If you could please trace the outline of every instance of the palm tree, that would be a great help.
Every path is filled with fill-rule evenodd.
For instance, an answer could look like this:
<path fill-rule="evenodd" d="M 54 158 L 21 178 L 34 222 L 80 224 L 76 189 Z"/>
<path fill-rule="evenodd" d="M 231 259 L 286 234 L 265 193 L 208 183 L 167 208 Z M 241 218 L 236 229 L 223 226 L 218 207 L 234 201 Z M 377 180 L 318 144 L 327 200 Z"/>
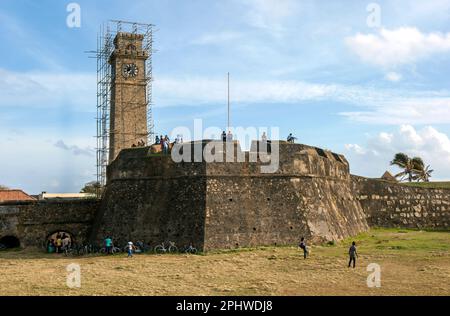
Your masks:
<path fill-rule="evenodd" d="M 429 178 L 431 177 L 431 173 L 435 170 L 430 169 L 430 165 L 429 164 L 426 168 L 422 168 L 420 171 L 416 172 L 415 177 L 414 175 L 414 180 L 417 180 L 418 182 L 422 181 L 427 182 L 429 182 Z"/>
<path fill-rule="evenodd" d="M 424 170 L 424 164 L 423 160 L 419 157 L 415 157 L 411 158 L 407 155 L 403 153 L 397 153 L 394 158 L 391 162 L 391 165 L 395 165 L 405 170 L 395 175 L 396 178 L 400 178 L 400 181 L 404 181 L 406 177 L 410 183 L 413 181 L 418 173 L 421 173 L 421 170 Z"/>

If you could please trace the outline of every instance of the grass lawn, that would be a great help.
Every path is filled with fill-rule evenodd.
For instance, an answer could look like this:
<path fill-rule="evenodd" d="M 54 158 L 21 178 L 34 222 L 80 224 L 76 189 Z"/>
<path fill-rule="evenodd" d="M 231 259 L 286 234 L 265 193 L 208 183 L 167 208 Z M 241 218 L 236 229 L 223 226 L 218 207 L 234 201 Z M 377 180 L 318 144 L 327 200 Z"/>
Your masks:
<path fill-rule="evenodd" d="M 414 187 L 428 188 L 441 189 L 450 189 L 450 182 L 404 182 L 406 183 L 401 183 L 402 185 Z"/>
<path fill-rule="evenodd" d="M 142 254 L 129 259 L 123 254 L 104 256 L 67 257 L 27 250 L 0 252 L 0 295 L 450 295 L 450 233 L 392 229 L 375 229 L 333 245 L 313 246 L 310 259 L 304 260 L 301 252 L 296 247 L 266 247 L 212 252 L 202 255 L 164 255 Z M 77 262 L 81 267 L 81 288 L 71 289 L 66 286 L 66 265 Z M 381 288 L 368 288 L 365 282 L 369 273 L 365 269 L 370 262 L 381 265 Z M 352 239 L 357 242 L 359 256 L 356 269 L 347 268 L 347 251 Z"/>

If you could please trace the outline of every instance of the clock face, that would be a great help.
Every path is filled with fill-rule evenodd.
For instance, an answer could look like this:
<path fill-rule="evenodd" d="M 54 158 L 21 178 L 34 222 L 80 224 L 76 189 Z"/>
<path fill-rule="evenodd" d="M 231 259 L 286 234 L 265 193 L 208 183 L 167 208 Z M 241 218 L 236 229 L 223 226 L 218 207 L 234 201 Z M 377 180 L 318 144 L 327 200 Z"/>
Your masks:
<path fill-rule="evenodd" d="M 136 64 L 132 63 L 130 64 L 124 64 L 123 67 L 122 72 L 123 76 L 127 78 L 130 77 L 136 77 L 138 73 L 138 68 Z"/>

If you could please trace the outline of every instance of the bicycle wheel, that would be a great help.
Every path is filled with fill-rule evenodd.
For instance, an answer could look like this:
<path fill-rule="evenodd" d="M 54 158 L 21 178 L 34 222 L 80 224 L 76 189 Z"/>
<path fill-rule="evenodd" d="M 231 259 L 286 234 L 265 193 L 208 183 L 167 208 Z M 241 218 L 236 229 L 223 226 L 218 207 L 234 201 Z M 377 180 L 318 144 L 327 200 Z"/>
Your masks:
<path fill-rule="evenodd" d="M 168 247 L 170 248 L 168 249 L 169 253 L 174 253 L 178 252 L 178 248 L 177 247 L 173 245 L 172 247 L 172 245 Z"/>
<path fill-rule="evenodd" d="M 154 248 L 155 253 L 160 254 L 162 254 L 166 252 L 166 249 L 161 245 L 159 245 Z"/>

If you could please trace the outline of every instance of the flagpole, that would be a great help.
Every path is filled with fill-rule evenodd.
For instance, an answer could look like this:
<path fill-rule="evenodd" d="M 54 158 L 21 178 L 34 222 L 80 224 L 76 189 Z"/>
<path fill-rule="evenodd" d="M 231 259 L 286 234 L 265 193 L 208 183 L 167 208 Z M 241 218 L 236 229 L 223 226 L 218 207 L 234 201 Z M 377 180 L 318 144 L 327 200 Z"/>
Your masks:
<path fill-rule="evenodd" d="M 230 75 L 228 71 L 228 109 L 227 126 L 229 132 L 230 126 Z"/>

